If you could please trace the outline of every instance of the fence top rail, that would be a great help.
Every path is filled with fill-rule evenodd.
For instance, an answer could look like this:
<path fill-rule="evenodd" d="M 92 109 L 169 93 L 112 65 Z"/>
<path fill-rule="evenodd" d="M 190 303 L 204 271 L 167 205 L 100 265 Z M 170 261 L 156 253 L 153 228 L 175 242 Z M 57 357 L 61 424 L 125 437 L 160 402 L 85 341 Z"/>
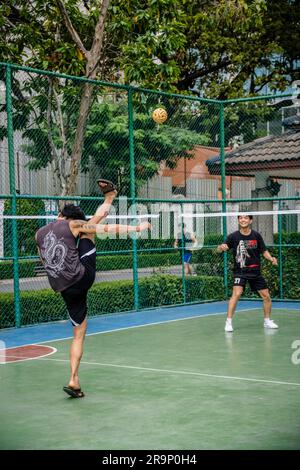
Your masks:
<path fill-rule="evenodd" d="M 248 97 L 239 98 L 224 100 L 221 102 L 224 104 L 232 104 L 242 102 L 248 102 L 264 100 L 269 100 L 285 98 L 294 96 L 294 94 L 290 92 L 289 92 L 278 95 L 263 95 Z"/>
<path fill-rule="evenodd" d="M 22 66 L 15 64 L 11 64 L 3 62 L 0 62 L 0 67 L 15 69 L 47 76 L 51 76 L 61 78 L 87 83 L 104 86 L 108 86 L 113 88 L 122 89 L 128 91 L 129 87 L 128 85 L 124 85 L 97 80 L 93 79 L 89 79 L 86 77 L 81 77 L 64 74 L 56 72 L 42 70 L 40 69 L 36 69 L 29 67 Z"/>
<path fill-rule="evenodd" d="M 205 98 L 192 96 L 190 95 L 176 94 L 136 87 L 131 85 L 125 85 L 92 79 L 59 73 L 59 72 L 48 71 L 4 62 L 0 62 L 0 67 L 2 67 L 30 72 L 48 76 L 52 76 L 76 81 L 115 88 L 128 91 L 133 90 L 139 92 L 154 94 L 195 101 L 223 105 L 244 102 L 264 100 L 272 100 L 294 96 L 294 93 L 285 93 L 278 95 L 265 95 L 249 97 L 238 98 L 226 100 L 222 100 Z"/>
<path fill-rule="evenodd" d="M 208 103 L 220 105 L 224 102 L 221 100 L 206 98 L 195 96 L 181 94 L 171 93 L 156 90 L 146 89 L 148 88 L 131 87 L 134 91 L 143 93 L 152 94 L 156 94 L 161 96 L 165 96 L 173 98 L 178 98 L 192 101 Z"/>

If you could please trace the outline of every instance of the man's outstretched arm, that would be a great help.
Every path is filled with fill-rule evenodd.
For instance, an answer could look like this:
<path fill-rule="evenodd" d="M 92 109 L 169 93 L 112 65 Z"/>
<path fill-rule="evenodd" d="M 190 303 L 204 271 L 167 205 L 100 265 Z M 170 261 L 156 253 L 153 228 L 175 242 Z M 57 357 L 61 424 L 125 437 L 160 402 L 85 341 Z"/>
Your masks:
<path fill-rule="evenodd" d="M 106 225 L 100 224 L 94 224 L 89 222 L 78 220 L 74 220 L 70 222 L 70 228 L 74 236 L 76 237 L 81 234 L 94 234 L 99 233 L 97 234 L 112 233 L 125 233 L 138 232 L 146 230 L 151 229 L 151 224 L 147 222 L 144 222 L 136 226 L 115 224 L 110 224 Z"/>
<path fill-rule="evenodd" d="M 139 232 L 151 229 L 152 227 L 150 223 L 148 222 L 143 222 L 136 226 L 134 226 L 117 224 L 97 225 L 97 233 L 126 233 Z"/>

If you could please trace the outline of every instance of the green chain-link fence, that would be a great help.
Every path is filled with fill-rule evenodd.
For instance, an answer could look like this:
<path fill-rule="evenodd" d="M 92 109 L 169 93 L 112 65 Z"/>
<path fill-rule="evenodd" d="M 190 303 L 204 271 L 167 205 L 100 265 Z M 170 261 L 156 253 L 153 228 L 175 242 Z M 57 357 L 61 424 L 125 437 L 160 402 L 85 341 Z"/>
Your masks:
<path fill-rule="evenodd" d="M 51 290 L 36 251 L 34 236 L 38 228 L 51 221 L 65 201 L 75 201 L 91 216 L 102 200 L 97 189 L 96 178 L 101 177 L 113 180 L 118 185 L 118 195 L 111 213 L 111 222 L 136 224 L 143 217 L 151 216 L 152 232 L 137 238 L 121 236 L 107 239 L 96 239 L 97 259 L 96 281 L 89 294 L 89 314 L 94 315 L 167 305 L 226 299 L 230 293 L 232 260 L 229 254 L 218 255 L 215 249 L 228 233 L 237 229 L 236 214 L 240 211 L 264 211 L 264 215 L 254 216 L 254 225 L 263 235 L 271 252 L 279 258 L 279 267 L 262 266 L 274 299 L 299 299 L 300 289 L 299 263 L 300 259 L 300 148 L 299 103 L 291 95 L 224 101 L 219 101 L 162 93 L 39 71 L 7 64 L 0 64 L 0 272 L 0 327 L 7 327 L 68 318 L 61 297 Z M 181 240 L 184 231 L 197 237 L 193 247 L 190 271 L 186 273 L 185 252 L 188 248 Z M 151 114 L 158 107 L 168 112 L 165 123 L 156 123 Z"/>

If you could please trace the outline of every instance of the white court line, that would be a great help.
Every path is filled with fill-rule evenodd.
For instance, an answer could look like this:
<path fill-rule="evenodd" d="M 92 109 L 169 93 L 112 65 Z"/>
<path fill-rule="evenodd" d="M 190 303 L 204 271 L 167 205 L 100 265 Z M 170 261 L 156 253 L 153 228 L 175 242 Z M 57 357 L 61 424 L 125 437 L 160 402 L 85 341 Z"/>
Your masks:
<path fill-rule="evenodd" d="M 92 336 L 101 334 L 112 333 L 117 331 L 121 331 L 131 329 L 145 327 L 167 323 L 192 319 L 206 317 L 210 316 L 223 315 L 227 314 L 227 309 L 226 311 L 213 313 L 202 314 L 191 316 L 175 319 L 169 320 L 165 320 L 149 323 L 142 324 L 108 330 L 91 333 L 86 334 L 86 336 Z M 61 338 L 42 341 L 35 343 L 27 343 L 20 346 L 37 345 L 41 345 L 47 343 L 51 343 L 59 341 L 65 341 L 63 340 L 73 339 L 73 335 L 71 336 L 63 337 Z M 262 307 L 253 307 L 251 308 L 236 310 L 236 314 L 243 312 L 260 309 Z M 276 308 L 276 307 L 271 310 L 282 310 L 282 308 Z M 64 320 L 60 322 L 66 322 L 70 320 Z M 98 318 L 97 317 L 93 317 L 90 320 Z M 126 315 L 126 313 L 122 313 L 121 315 Z M 16 346 L 7 349 L 11 349 L 18 346 Z M 295 310 L 300 310 L 300 309 L 292 309 Z"/>
<path fill-rule="evenodd" d="M 273 384 L 282 385 L 287 385 L 300 386 L 300 383 L 288 382 L 275 380 L 257 379 L 252 378 L 231 376 L 212 374 L 203 373 L 178 370 L 161 369 L 153 368 L 115 364 L 105 363 L 92 362 L 88 362 L 82 361 L 81 364 L 90 365 L 95 365 L 103 367 L 111 367 L 128 369 L 145 371 L 149 372 L 153 372 L 174 374 L 187 375 L 203 377 L 224 379 L 246 381 L 261 383 Z M 66 359 L 52 359 L 42 359 L 45 360 L 61 362 L 70 362 Z"/>

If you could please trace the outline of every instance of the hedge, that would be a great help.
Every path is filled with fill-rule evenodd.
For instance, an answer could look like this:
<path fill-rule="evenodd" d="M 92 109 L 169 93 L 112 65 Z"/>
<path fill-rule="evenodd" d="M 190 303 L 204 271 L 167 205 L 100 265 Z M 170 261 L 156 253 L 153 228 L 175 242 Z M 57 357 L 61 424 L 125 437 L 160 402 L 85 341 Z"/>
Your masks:
<path fill-rule="evenodd" d="M 138 255 L 138 264 L 140 268 L 149 267 L 157 267 L 162 266 L 177 265 L 181 263 L 180 254 L 178 253 L 171 252 L 162 254 L 158 253 L 147 253 Z M 131 269 L 133 264 L 133 259 L 131 254 L 121 254 L 119 255 L 101 255 L 97 256 L 96 267 L 97 271 L 108 271 L 122 269 Z M 30 277 L 35 277 L 35 268 L 39 263 L 39 259 L 34 260 L 19 260 L 19 278 Z M 13 278 L 13 261 L 0 261 L 0 280 L 9 279 Z"/>
<path fill-rule="evenodd" d="M 38 263 L 40 261 L 36 260 L 20 260 L 19 263 L 19 276 L 20 278 L 29 277 L 34 277 L 35 275 L 35 267 Z M 13 278 L 13 262 L 11 261 L 0 261 L 0 280 L 11 279 Z"/>
<path fill-rule="evenodd" d="M 94 284 L 88 295 L 89 315 L 95 315 L 133 310 L 134 308 L 133 281 L 121 281 L 107 282 Z M 68 315 L 61 296 L 49 289 L 38 291 L 26 291 L 20 293 L 22 325 L 67 319 Z M 139 282 L 140 308 L 145 308 L 182 303 L 182 279 L 177 276 L 156 274 L 147 278 L 142 278 Z M 187 279 L 186 289 L 188 302 L 212 299 L 219 300 L 223 298 L 224 292 L 223 283 L 221 277 L 199 276 Z M 13 293 L 2 294 L 0 300 L 0 328 L 10 327 L 14 326 L 14 312 Z"/>
<path fill-rule="evenodd" d="M 42 219 L 38 220 L 26 219 L 24 220 L 18 220 L 17 224 L 18 234 L 18 251 L 24 256 L 28 256 L 36 254 L 36 245 L 34 237 L 36 231 L 40 228 L 43 223 Z M 42 200 L 18 199 L 16 203 L 17 207 L 17 215 L 44 215 L 44 204 Z M 4 239 L 5 257 L 12 256 L 12 220 L 6 219 L 4 222 Z M 6 200 L 4 206 L 4 215 L 11 215 L 12 211 L 12 204 L 11 200 Z"/>

